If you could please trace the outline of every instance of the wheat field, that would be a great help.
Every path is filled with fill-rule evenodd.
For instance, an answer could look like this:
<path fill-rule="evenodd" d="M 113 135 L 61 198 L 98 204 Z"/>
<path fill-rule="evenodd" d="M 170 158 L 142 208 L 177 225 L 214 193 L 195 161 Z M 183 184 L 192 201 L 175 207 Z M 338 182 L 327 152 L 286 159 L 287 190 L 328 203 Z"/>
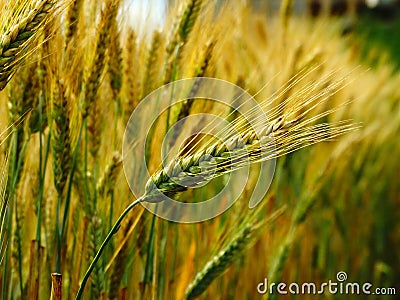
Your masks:
<path fill-rule="evenodd" d="M 349 282 L 370 282 L 374 287 L 393 288 L 400 294 L 400 186 L 399 181 L 400 75 L 382 49 L 369 49 L 374 68 L 362 55 L 361 39 L 351 33 L 343 36 L 341 19 L 295 15 L 291 9 L 291 1 L 282 1 L 279 13 L 267 16 L 241 1 L 227 1 L 220 5 L 208 0 L 175 1 L 161 28 L 138 33 L 129 24 L 129 17 L 121 0 L 0 0 L 0 201 L 0 292 L 3 299 L 282 299 L 284 295 L 258 292 L 257 288 L 267 277 L 269 282 L 314 282 L 318 284 L 336 279 L 339 272 L 346 272 Z M 158 88 L 182 78 L 217 78 L 236 85 L 255 99 L 262 110 L 248 112 L 251 120 L 261 126 L 261 135 L 255 132 L 240 112 L 206 99 L 187 98 L 155 116 L 153 110 L 147 110 L 141 119 L 130 122 L 130 115 Z M 184 203 L 201 203 L 224 189 L 230 175 L 248 165 L 249 171 L 242 191 L 230 208 L 212 219 L 194 223 L 170 222 L 145 209 L 146 203 L 161 211 L 165 196 Z M 258 206 L 249 209 L 249 200 L 258 181 L 267 186 L 268 179 L 261 176 L 261 165 L 277 161 L 271 185 Z M 216 131 L 220 138 L 192 133 L 211 125 L 204 120 L 190 122 L 184 118 L 202 113 L 218 116 L 228 123 Z M 291 295 L 292 299 L 354 299 L 355 295 L 326 293 L 318 295 Z M 163 148 L 178 149 L 166 163 L 162 157 Z M 151 128 L 140 128 L 141 121 L 157 117 Z M 138 140 L 129 138 L 126 152 L 127 135 L 145 139 L 144 149 L 137 146 Z M 367 299 L 396 299 L 395 295 L 369 295 Z M 161 144 L 170 128 L 176 128 L 168 144 Z M 221 197 L 221 205 L 229 203 L 232 190 Z M 138 198 L 131 190 L 133 186 L 144 193 Z M 267 124 L 260 121 L 260 111 L 268 117 Z M 180 121 L 183 127 L 173 127 Z"/>

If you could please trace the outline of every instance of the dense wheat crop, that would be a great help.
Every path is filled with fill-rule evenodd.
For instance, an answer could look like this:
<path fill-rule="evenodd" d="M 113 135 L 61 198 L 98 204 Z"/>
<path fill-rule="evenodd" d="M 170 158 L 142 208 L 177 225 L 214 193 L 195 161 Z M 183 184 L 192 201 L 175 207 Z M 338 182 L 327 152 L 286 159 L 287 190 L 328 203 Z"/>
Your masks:
<path fill-rule="evenodd" d="M 265 15 L 239 0 L 217 5 L 212 1 L 191 0 L 179 1 L 171 7 L 164 26 L 157 31 L 134 32 L 120 0 L 0 0 L 0 226 L 0 291 L 3 299 L 62 299 L 132 299 L 250 299 L 281 298 L 276 294 L 260 294 L 256 287 L 267 278 L 269 282 L 314 282 L 318 284 L 335 279 L 339 271 L 347 272 L 349 282 L 372 282 L 374 287 L 395 287 L 400 294 L 400 187 L 399 183 L 400 75 L 394 72 L 389 59 L 382 57 L 371 70 L 360 58 L 360 41 L 351 34 L 343 36 L 340 22 L 335 19 L 315 19 L 291 14 L 290 1 L 282 1 L 281 13 Z M 249 110 L 248 120 L 239 111 L 209 100 L 190 97 L 201 87 L 192 85 L 184 100 L 161 112 L 150 128 L 141 128 L 141 122 L 154 117 L 154 110 L 149 110 L 137 122 L 128 123 L 130 116 L 155 89 L 180 79 L 203 77 L 217 78 L 235 84 L 254 97 L 260 110 Z M 162 211 L 165 196 L 187 203 L 200 203 L 222 190 L 233 172 L 246 166 L 250 164 L 243 191 L 229 210 L 207 221 L 190 224 L 168 221 L 149 212 L 139 202 L 147 203 Z M 248 201 L 258 180 L 266 186 L 270 178 L 262 177 L 261 164 L 275 160 L 276 168 L 270 188 L 258 206 L 250 209 Z M 204 119 L 192 123 L 184 118 L 202 113 L 213 114 L 229 123 L 221 127 Z M 320 299 L 352 299 L 352 295 L 324 293 Z M 199 129 L 216 128 L 219 137 L 196 134 Z M 126 132 L 128 137 L 146 137 L 143 149 L 138 146 L 139 140 L 123 137 Z M 138 187 L 143 196 L 136 198 L 128 185 Z M 175 149 L 165 162 L 161 155 L 165 149 Z M 221 205 L 231 202 L 229 190 L 221 199 Z M 171 127 L 169 143 L 161 144 Z M 301 299 L 314 299 L 315 295 L 300 295 Z M 388 294 L 375 299 L 396 299 Z M 144 159 L 150 176 L 144 170 Z M 255 122 L 260 132 L 251 127 Z"/>

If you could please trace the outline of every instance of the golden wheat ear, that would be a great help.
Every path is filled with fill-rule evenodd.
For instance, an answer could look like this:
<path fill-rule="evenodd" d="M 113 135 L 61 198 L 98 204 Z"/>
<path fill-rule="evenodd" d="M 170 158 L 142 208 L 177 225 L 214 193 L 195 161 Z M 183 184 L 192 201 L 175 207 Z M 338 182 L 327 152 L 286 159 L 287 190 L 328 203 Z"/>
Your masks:
<path fill-rule="evenodd" d="M 331 121 L 325 119 L 346 104 L 328 109 L 324 106 L 333 96 L 346 86 L 345 80 L 331 81 L 333 73 L 323 77 L 316 83 L 308 82 L 307 76 L 297 76 L 293 84 L 309 83 L 285 100 L 281 100 L 281 95 L 288 87 L 283 87 L 281 92 L 271 98 L 260 103 L 262 107 L 266 112 L 266 119 L 257 114 L 256 110 L 249 112 L 255 126 L 261 129 L 257 133 L 252 126 L 248 126 L 247 120 L 240 116 L 219 132 L 223 136 L 222 140 L 210 140 L 201 145 L 197 142 L 180 153 L 162 169 L 152 175 L 147 182 L 142 201 L 155 202 L 163 201 L 164 196 L 172 197 L 187 190 L 188 183 L 193 187 L 201 185 L 215 178 L 242 168 L 250 163 L 257 163 L 277 158 L 300 149 L 322 142 L 334 140 L 340 136 L 353 131 L 360 127 L 360 124 L 355 124 L 351 120 Z M 207 124 L 204 129 L 208 130 L 216 124 Z M 315 71 L 313 69 L 304 74 Z M 266 124 L 263 120 L 269 120 Z"/>
<path fill-rule="evenodd" d="M 21 61 L 31 53 L 38 47 L 37 38 L 43 33 L 46 26 L 57 13 L 71 1 L 69 0 L 58 1 L 50 0 L 42 0 L 36 1 L 32 0 L 16 1 L 11 2 L 4 0 L 0 0 L 0 7 L 2 7 L 0 14 L 0 24 L 2 31 L 0 34 L 0 91 L 4 89 L 9 81 L 16 71 Z"/>

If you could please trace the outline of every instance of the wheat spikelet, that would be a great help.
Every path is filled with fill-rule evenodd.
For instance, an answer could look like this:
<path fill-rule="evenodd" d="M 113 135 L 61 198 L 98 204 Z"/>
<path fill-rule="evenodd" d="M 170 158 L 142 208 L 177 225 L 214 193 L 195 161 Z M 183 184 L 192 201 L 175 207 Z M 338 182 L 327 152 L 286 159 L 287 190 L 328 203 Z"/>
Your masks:
<path fill-rule="evenodd" d="M 202 77 L 206 76 L 206 72 L 212 57 L 212 54 L 215 44 L 214 42 L 208 42 L 206 45 L 202 58 L 196 69 L 194 78 L 195 77 Z M 188 99 L 184 101 L 181 108 L 177 119 L 176 122 L 181 120 L 185 117 L 189 115 L 189 112 L 192 105 L 194 101 L 194 99 Z M 198 86 L 194 86 L 191 90 L 190 94 L 195 95 L 197 92 Z"/>
<path fill-rule="evenodd" d="M 252 128 L 248 128 L 244 119 L 240 118 L 235 119 L 230 128 L 225 128 L 223 141 L 209 142 L 196 148 L 184 149 L 185 155 L 180 154 L 163 169 L 152 175 L 148 181 L 141 201 L 152 201 L 156 202 L 162 200 L 162 194 L 172 197 L 177 193 L 187 190 L 188 185 L 193 187 L 204 183 L 216 177 L 229 173 L 242 167 L 249 163 L 259 162 L 276 158 L 310 145 L 324 141 L 332 140 L 338 136 L 353 130 L 355 126 L 346 121 L 330 123 L 311 124 L 335 111 L 333 110 L 323 111 L 315 115 L 311 114 L 338 91 L 341 82 L 333 82 L 318 91 L 315 86 L 306 88 L 289 97 L 285 101 L 280 100 L 286 89 L 292 87 L 287 87 L 274 99 L 281 102 L 276 106 L 269 109 L 267 116 L 270 122 L 262 125 L 260 132 L 255 132 Z M 323 85 L 324 80 L 322 78 L 319 84 Z M 238 131 L 232 130 L 232 127 L 237 127 Z M 303 100 L 303 96 L 310 98 Z"/>
<path fill-rule="evenodd" d="M 189 300 L 193 299 L 203 293 L 210 283 L 223 273 L 231 264 L 234 261 L 242 254 L 246 247 L 248 247 L 251 241 L 254 237 L 255 228 L 254 224 L 246 224 L 230 242 L 227 247 L 223 249 L 208 262 L 201 271 L 197 273 L 195 278 L 191 284 L 188 287 L 185 293 L 185 299 Z"/>
<path fill-rule="evenodd" d="M 77 30 L 78 26 L 78 22 L 81 11 L 82 3 L 83 5 L 84 0 L 73 0 L 68 9 L 66 14 L 65 29 L 65 46 L 67 46 L 75 34 Z"/>
<path fill-rule="evenodd" d="M 293 0 L 283 0 L 281 4 L 281 8 L 280 11 L 281 17 L 282 27 L 285 33 L 286 33 L 291 14 L 292 14 L 293 6 Z"/>
<path fill-rule="evenodd" d="M 206 72 L 209 66 L 212 56 L 212 54 L 215 44 L 213 41 L 206 43 L 204 53 L 201 58 L 201 59 L 196 68 L 194 77 L 206 77 Z M 195 100 L 196 99 L 190 98 L 183 101 L 182 105 L 176 118 L 171 124 L 179 122 L 190 114 L 190 110 Z M 174 142 L 177 138 L 181 132 L 181 129 L 184 128 L 184 121 L 182 121 L 179 126 L 174 128 L 173 136 L 171 139 L 170 148 L 172 147 Z M 193 96 L 197 94 L 199 88 L 199 84 L 195 84 L 191 89 L 189 95 L 193 95 Z"/>
<path fill-rule="evenodd" d="M 111 38 L 114 42 L 110 44 L 108 56 L 109 57 L 108 62 L 108 71 L 110 79 L 110 82 L 114 100 L 117 100 L 121 89 L 123 73 L 122 72 L 122 53 L 123 51 L 120 44 L 120 32 L 118 26 L 117 20 L 114 20 L 113 25 L 111 31 Z"/>
<path fill-rule="evenodd" d="M 94 57 L 91 63 L 89 72 L 84 81 L 81 94 L 82 108 L 82 116 L 84 120 L 88 117 L 100 85 L 102 75 L 105 65 L 106 52 L 111 42 L 116 42 L 111 40 L 111 33 L 112 25 L 117 14 L 120 1 L 118 0 L 113 0 L 111 1 L 106 1 L 105 5 L 101 12 L 101 15 L 97 30 L 97 33 L 95 53 Z"/>
<path fill-rule="evenodd" d="M 113 266 L 111 274 L 110 281 L 109 296 L 108 294 L 109 299 L 118 299 L 119 288 L 122 280 L 123 272 L 125 267 L 129 252 L 129 244 L 125 243 L 120 250 L 115 260 L 116 260 Z M 127 222 L 123 229 L 123 237 L 125 238 L 128 234 L 133 224 L 133 220 L 131 217 Z"/>
<path fill-rule="evenodd" d="M 183 13 L 177 15 L 174 21 L 166 49 L 168 57 L 171 57 L 177 46 L 185 41 L 188 37 L 193 28 L 199 14 L 202 6 L 203 0 L 190 0 L 185 3 L 186 4 L 182 7 Z"/>
<path fill-rule="evenodd" d="M 136 72 L 132 72 L 132 70 L 137 70 L 137 58 L 136 60 L 137 52 L 137 38 L 135 33 L 133 30 L 129 30 L 127 34 L 125 46 L 124 51 L 123 68 L 122 89 L 121 95 L 123 96 L 122 102 L 124 109 L 124 122 L 127 122 L 134 108 L 137 106 L 139 97 L 138 85 L 138 81 Z"/>
<path fill-rule="evenodd" d="M 203 1 L 201 0 L 190 0 L 187 4 L 186 8 L 184 12 L 179 26 L 178 29 L 179 34 L 182 40 L 185 41 L 192 30 L 195 23 L 200 12 Z"/>
<path fill-rule="evenodd" d="M 244 220 L 245 224 L 240 227 L 238 231 L 228 243 L 214 256 L 205 265 L 200 272 L 197 273 L 193 281 L 188 286 L 185 292 L 185 299 L 188 300 L 193 299 L 202 294 L 215 279 L 224 273 L 235 260 L 241 256 L 246 249 L 250 248 L 257 239 L 261 229 L 270 222 L 278 217 L 282 213 L 284 208 L 278 210 L 268 218 L 260 221 L 255 220 L 257 213 L 256 213 L 248 220 Z"/>
<path fill-rule="evenodd" d="M 144 78 L 143 81 L 143 85 L 142 94 L 140 99 L 149 94 L 152 90 L 158 83 L 158 71 L 156 67 L 159 56 L 159 51 L 162 40 L 162 36 L 160 31 L 154 31 L 150 47 L 148 52 Z"/>
<path fill-rule="evenodd" d="M 90 225 L 90 233 L 88 249 L 89 253 L 88 253 L 90 258 L 94 257 L 99 244 L 101 240 L 102 232 L 101 220 L 96 211 L 91 219 Z M 104 267 L 101 261 L 94 270 L 93 276 L 91 284 L 91 294 L 94 299 L 100 299 L 100 295 L 104 288 Z"/>
<path fill-rule="evenodd" d="M 163 78 L 164 85 L 172 80 L 173 68 L 176 60 L 180 58 L 181 48 L 185 43 L 197 19 L 203 4 L 203 0 L 189 0 L 182 9 L 183 9 L 183 13 L 177 15 L 173 23 L 171 32 L 167 42 L 166 51 L 166 58 L 164 68 L 164 80 Z"/>
<path fill-rule="evenodd" d="M 4 6 L 4 10 L 0 16 L 0 25 L 4 28 L 0 36 L 0 90 L 4 89 L 10 79 L 15 72 L 17 66 L 26 54 L 29 47 L 34 45 L 35 37 L 44 30 L 45 25 L 53 16 L 57 9 L 54 1 L 50 0 L 44 0 L 40 1 L 27 1 L 20 3 L 12 4 L 0 3 Z M 17 12 L 17 16 L 14 16 L 15 12 Z"/>
<path fill-rule="evenodd" d="M 53 120 L 52 133 L 52 148 L 53 164 L 54 182 L 58 195 L 62 194 L 65 186 L 71 165 L 71 152 L 69 120 L 69 114 L 68 109 L 69 105 L 66 94 L 65 88 L 62 82 L 53 83 L 54 87 L 52 105 L 52 116 Z"/>
<path fill-rule="evenodd" d="M 91 112 L 88 117 L 88 130 L 89 136 L 90 150 L 89 151 L 93 158 L 97 157 L 100 148 L 101 142 L 101 136 L 102 128 L 101 128 L 103 117 L 103 112 L 102 107 L 100 103 L 96 97 L 91 104 Z"/>
<path fill-rule="evenodd" d="M 107 165 L 105 169 L 103 174 L 99 180 L 97 184 L 97 188 L 98 194 L 102 195 L 107 194 L 112 190 L 116 181 L 116 177 L 118 176 L 120 169 L 122 165 L 122 160 L 120 155 L 117 151 L 113 155 L 111 163 Z"/>

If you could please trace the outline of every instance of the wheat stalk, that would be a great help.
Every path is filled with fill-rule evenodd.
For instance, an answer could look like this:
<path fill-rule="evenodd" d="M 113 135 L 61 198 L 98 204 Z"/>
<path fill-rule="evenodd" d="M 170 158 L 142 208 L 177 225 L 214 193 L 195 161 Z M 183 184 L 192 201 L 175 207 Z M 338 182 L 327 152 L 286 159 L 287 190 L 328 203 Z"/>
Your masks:
<path fill-rule="evenodd" d="M 6 232 L 5 234 L 6 227 L 6 223 L 5 223 L 7 211 L 8 201 L 6 192 L 7 180 L 7 171 L 8 167 L 7 166 L 8 162 L 7 157 L 1 159 L 0 172 L 0 210 L 1 208 L 0 215 L 0 265 L 2 264 L 4 256 L 4 252 L 6 245 L 7 247 Z"/>

